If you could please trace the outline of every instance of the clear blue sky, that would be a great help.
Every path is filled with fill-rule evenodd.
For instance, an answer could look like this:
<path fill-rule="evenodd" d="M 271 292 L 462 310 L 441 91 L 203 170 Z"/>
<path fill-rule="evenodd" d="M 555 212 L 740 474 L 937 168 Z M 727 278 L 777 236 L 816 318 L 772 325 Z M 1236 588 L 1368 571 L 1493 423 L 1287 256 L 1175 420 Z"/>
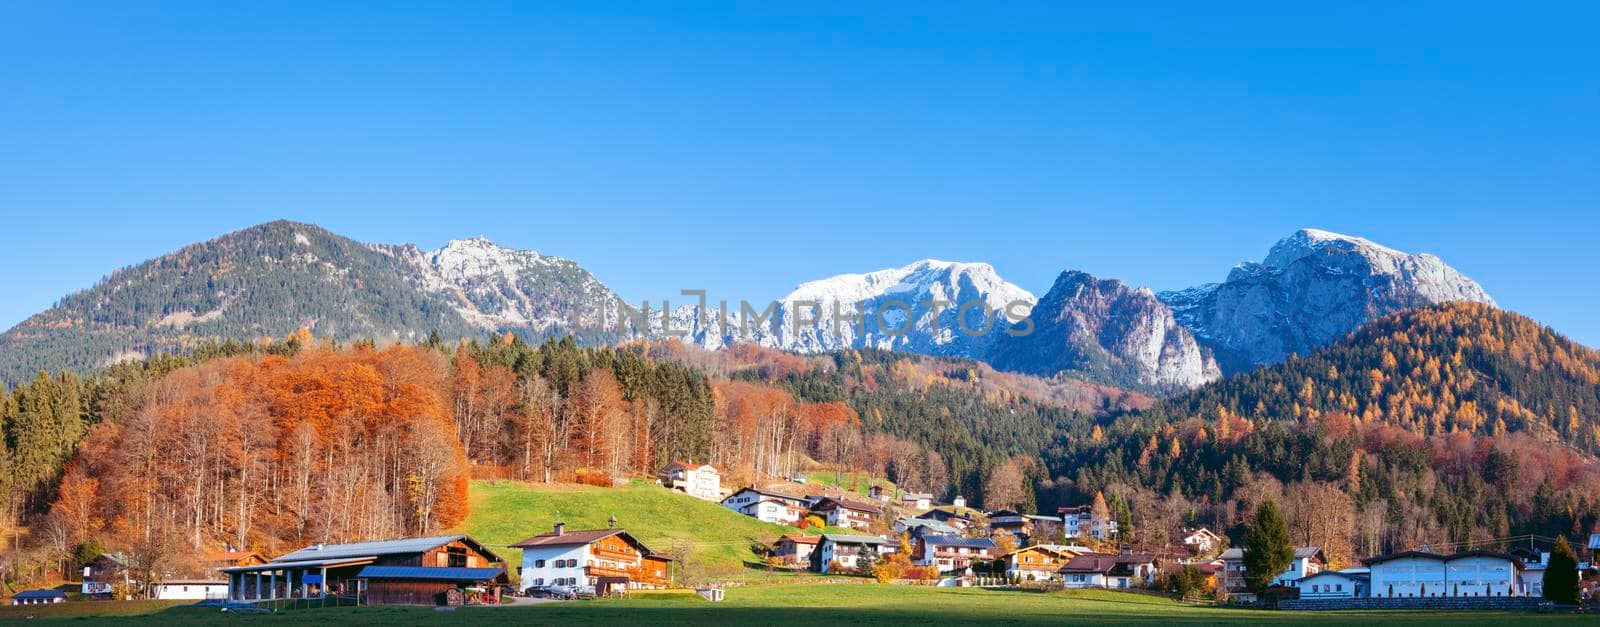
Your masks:
<path fill-rule="evenodd" d="M 281 217 L 314 222 L 359 240 L 434 245 L 472 234 L 577 260 L 631 301 L 699 286 L 733 299 L 778 297 L 798 281 L 934 258 L 991 262 L 1009 279 L 1041 294 L 1062 269 L 1075 268 L 1165 290 L 1217 279 L 1302 225 L 1358 234 L 1405 250 L 1434 252 L 1479 281 L 1502 303 L 1591 345 L 1600 345 L 1600 284 L 1594 273 L 1600 221 L 1600 6 L 1593 3 L 1342 2 L 1314 11 L 1275 2 L 1106 9 L 1118 3 L 972 3 L 967 9 L 931 3 L 679 2 L 595 3 L 296 3 L 6 2 L 0 9 L 0 328 L 13 324 L 112 270 L 238 228 Z"/>

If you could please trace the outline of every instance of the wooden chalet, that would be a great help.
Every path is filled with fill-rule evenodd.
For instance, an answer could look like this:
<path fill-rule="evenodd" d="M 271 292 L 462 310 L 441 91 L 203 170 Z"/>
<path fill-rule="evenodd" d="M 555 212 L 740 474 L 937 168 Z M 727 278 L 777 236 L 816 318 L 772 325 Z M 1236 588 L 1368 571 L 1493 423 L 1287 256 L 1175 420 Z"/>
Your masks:
<path fill-rule="evenodd" d="M 567 531 L 563 523 L 557 523 L 551 532 L 532 537 L 512 545 L 523 552 L 520 582 L 524 589 L 552 586 L 594 586 L 597 592 L 603 594 L 643 588 L 661 588 L 671 584 L 670 567 L 671 558 L 653 551 L 622 528 L 617 528 L 613 517 L 610 528 Z"/>
<path fill-rule="evenodd" d="M 219 568 L 228 581 L 228 599 L 238 601 L 282 599 L 323 599 L 335 596 L 373 605 L 435 605 L 459 603 L 467 589 L 481 589 L 488 594 L 496 594 L 508 581 L 502 559 L 480 543 L 462 534 L 358 543 L 314 545 L 283 555 L 264 564 Z"/>

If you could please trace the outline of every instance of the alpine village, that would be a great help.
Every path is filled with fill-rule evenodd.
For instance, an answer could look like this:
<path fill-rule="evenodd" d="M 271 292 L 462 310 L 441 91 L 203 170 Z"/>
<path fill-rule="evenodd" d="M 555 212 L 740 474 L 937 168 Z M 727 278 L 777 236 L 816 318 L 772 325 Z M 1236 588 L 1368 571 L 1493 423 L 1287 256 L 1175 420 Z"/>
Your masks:
<path fill-rule="evenodd" d="M 945 615 L 1003 617 L 1059 603 L 1084 617 L 1195 615 L 1212 622 L 1380 611 L 1380 616 L 1558 616 L 1586 604 L 1600 580 L 1600 354 L 1508 310 L 1433 256 L 1405 254 L 1357 237 L 1303 229 L 1218 285 L 1160 294 L 1068 270 L 1042 298 L 1001 281 L 987 265 L 937 262 L 809 282 L 781 302 L 821 301 L 887 284 L 925 294 L 975 289 L 1028 302 L 1034 332 L 950 346 L 932 332 L 884 344 L 867 335 L 712 334 L 663 301 L 663 329 L 639 315 L 626 330 L 608 329 L 585 313 L 590 302 L 632 310 L 575 263 L 472 239 L 426 253 L 410 246 L 361 245 L 309 224 L 274 221 L 118 271 L 1 335 L 0 564 L 9 621 L 60 607 L 159 608 L 349 621 L 376 607 L 459 608 L 463 620 L 486 620 L 526 604 L 526 621 L 677 621 L 651 611 L 796 611 L 847 621 L 851 612 L 929 604 Z M 1265 328 L 1217 312 L 1264 307 L 1247 319 L 1309 307 Z M 1289 329 L 1308 316 L 1343 326 Z M 1264 283 L 1282 300 L 1259 305 Z M 777 615 L 729 614 L 762 623 Z"/>

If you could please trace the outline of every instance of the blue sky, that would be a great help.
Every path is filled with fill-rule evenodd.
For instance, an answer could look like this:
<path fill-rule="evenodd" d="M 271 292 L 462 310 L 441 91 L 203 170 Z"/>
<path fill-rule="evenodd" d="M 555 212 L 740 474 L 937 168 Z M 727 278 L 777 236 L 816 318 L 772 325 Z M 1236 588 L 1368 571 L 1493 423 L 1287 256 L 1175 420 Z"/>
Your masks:
<path fill-rule="evenodd" d="M 1278 3 L 1187 3 L 1130 9 L 1046 3 L 734 3 L 641 1 L 621 3 L 293 3 L 227 8 L 200 2 L 4 3 L 0 10 L 0 153 L 0 328 L 13 324 L 112 270 L 238 228 L 278 218 L 309 221 L 360 240 L 434 245 L 472 235 L 575 259 L 632 301 L 695 286 L 732 299 L 776 298 L 799 281 L 935 258 L 992 262 L 1005 277 L 1041 294 L 1062 269 L 1079 269 L 1165 290 L 1214 280 L 1303 225 L 1356 234 L 1405 250 L 1434 252 L 1481 283 L 1500 301 L 1592 346 L 1600 344 L 1600 284 L 1593 273 L 1600 230 L 1600 39 L 1592 36 L 1600 9 L 1591 4 L 1351 3 L 1314 11 Z"/>

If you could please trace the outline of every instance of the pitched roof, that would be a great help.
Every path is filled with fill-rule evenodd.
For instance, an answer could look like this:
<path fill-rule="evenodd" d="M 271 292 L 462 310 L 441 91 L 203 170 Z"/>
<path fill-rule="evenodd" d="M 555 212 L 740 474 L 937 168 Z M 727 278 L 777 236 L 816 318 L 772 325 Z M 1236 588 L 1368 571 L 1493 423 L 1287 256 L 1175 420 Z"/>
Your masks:
<path fill-rule="evenodd" d="M 553 532 L 537 535 L 519 542 L 509 545 L 512 548 L 524 548 L 558 546 L 585 545 L 614 535 L 625 534 L 625 530 L 614 528 L 603 529 L 564 531 L 559 534 Z"/>
<path fill-rule="evenodd" d="M 1003 555 L 1002 557 L 1007 557 L 1017 554 L 1030 551 L 1038 551 L 1050 553 L 1060 557 L 1065 557 L 1070 558 L 1081 553 L 1063 545 L 1056 545 L 1040 544 L 1019 548 Z"/>
<path fill-rule="evenodd" d="M 899 519 L 895 522 L 895 526 L 903 530 L 913 530 L 919 528 L 925 529 L 943 535 L 958 535 L 962 532 L 955 527 L 946 523 L 934 519 L 914 518 L 916 517 Z"/>
<path fill-rule="evenodd" d="M 799 536 L 787 534 L 780 537 L 780 541 L 787 540 L 797 544 L 817 544 L 821 541 L 821 536 Z"/>
<path fill-rule="evenodd" d="M 908 493 L 901 494 L 901 500 L 912 500 L 933 499 L 932 495 L 927 493 Z"/>
<path fill-rule="evenodd" d="M 493 580 L 505 572 L 503 568 L 422 567 L 418 566 L 382 566 L 374 565 L 365 567 L 357 574 L 358 578 L 381 579 L 402 579 L 469 582 L 477 582 Z"/>
<path fill-rule="evenodd" d="M 805 502 L 806 500 L 805 495 L 797 495 L 784 490 L 775 488 L 770 486 L 766 487 L 747 486 L 733 491 L 723 502 L 742 492 L 749 491 L 754 492 L 760 495 L 788 500 Z"/>
<path fill-rule="evenodd" d="M 1363 564 L 1370 566 L 1389 561 L 1405 558 L 1416 558 L 1437 560 L 1445 562 L 1472 557 L 1484 557 L 1507 560 L 1520 568 L 1525 568 L 1526 564 L 1522 560 L 1511 554 L 1494 551 L 1478 549 L 1479 550 L 1466 550 L 1447 555 L 1419 550 L 1411 550 L 1372 557 L 1362 560 Z"/>
<path fill-rule="evenodd" d="M 881 508 L 875 505 L 838 497 L 824 496 L 817 504 L 812 507 L 813 510 L 826 510 L 830 509 L 841 508 L 877 514 L 881 512 Z"/>
<path fill-rule="evenodd" d="M 254 551 L 233 551 L 223 550 L 221 551 L 215 551 L 205 554 L 201 559 L 206 562 L 232 562 L 252 557 L 262 557 Z"/>
<path fill-rule="evenodd" d="M 1296 547 L 1294 550 L 1294 559 L 1310 558 L 1322 553 L 1321 547 Z M 1219 555 L 1217 559 L 1232 561 L 1238 560 L 1242 560 L 1244 556 L 1244 549 L 1240 547 L 1231 547 Z"/>
<path fill-rule="evenodd" d="M 986 538 L 969 538 L 962 536 L 950 536 L 929 535 L 921 537 L 925 543 L 937 546 L 956 546 L 978 548 L 995 548 L 995 544 L 992 539 Z"/>
<path fill-rule="evenodd" d="M 494 561 L 502 561 L 480 543 L 465 535 L 446 535 L 378 541 L 338 544 L 312 545 L 273 559 L 273 563 L 296 561 L 318 560 L 426 552 L 439 546 L 459 540 L 471 545 Z"/>
<path fill-rule="evenodd" d="M 1117 563 L 1116 556 L 1105 554 L 1087 554 L 1074 557 L 1057 571 L 1063 573 L 1108 573 Z"/>
<path fill-rule="evenodd" d="M 820 536 L 825 540 L 838 544 L 866 544 L 877 545 L 888 544 L 888 540 L 882 537 L 878 536 L 843 534 L 835 534 L 829 533 Z"/>

